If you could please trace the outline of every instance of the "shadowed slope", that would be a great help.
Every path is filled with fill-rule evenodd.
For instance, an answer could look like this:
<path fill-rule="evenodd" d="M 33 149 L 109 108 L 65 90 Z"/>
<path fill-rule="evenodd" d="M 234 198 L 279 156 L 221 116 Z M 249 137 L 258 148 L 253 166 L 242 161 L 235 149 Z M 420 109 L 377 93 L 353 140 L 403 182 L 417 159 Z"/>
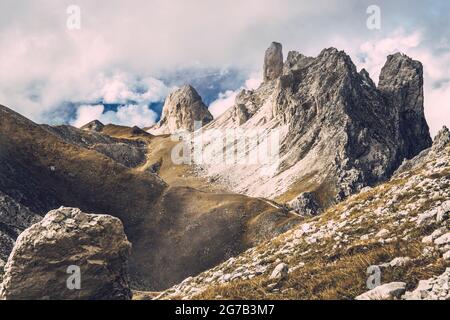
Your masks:
<path fill-rule="evenodd" d="M 133 246 L 130 264 L 132 280 L 136 288 L 161 289 L 215 265 L 226 258 L 236 254 L 258 242 L 281 232 L 291 225 L 297 222 L 297 218 L 261 200 L 233 194 L 226 195 L 206 193 L 187 187 L 170 188 L 156 175 L 145 170 L 128 168 L 97 152 L 63 140 L 56 135 L 5 107 L 0 106 L 0 190 L 21 204 L 42 215 L 52 209 L 62 206 L 77 207 L 86 212 L 111 214 L 121 219 L 128 237 Z"/>

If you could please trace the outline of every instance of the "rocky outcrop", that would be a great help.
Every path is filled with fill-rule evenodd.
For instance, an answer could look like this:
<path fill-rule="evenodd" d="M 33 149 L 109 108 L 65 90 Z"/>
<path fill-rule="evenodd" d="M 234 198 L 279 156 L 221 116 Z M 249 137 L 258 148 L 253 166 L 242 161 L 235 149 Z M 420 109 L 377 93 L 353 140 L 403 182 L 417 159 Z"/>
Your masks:
<path fill-rule="evenodd" d="M 96 132 L 101 132 L 105 126 L 104 125 L 103 123 L 98 120 L 94 120 L 84 125 L 80 128 L 82 130 Z"/>
<path fill-rule="evenodd" d="M 126 131 L 133 137 L 136 135 L 139 139 L 127 139 L 114 137 L 101 133 L 105 128 L 110 129 L 114 125 L 103 126 L 99 126 L 95 120 L 79 129 L 69 125 L 54 126 L 42 125 L 43 128 L 58 137 L 71 144 L 94 150 L 102 154 L 127 167 L 133 168 L 143 164 L 146 160 L 147 148 L 147 144 L 144 135 L 151 136 L 138 127 L 126 128 Z M 98 125 L 96 129 L 92 129 L 94 125 Z"/>
<path fill-rule="evenodd" d="M 415 157 L 411 159 L 405 159 L 399 168 L 396 170 L 395 175 L 399 175 L 409 170 L 412 170 L 421 166 L 425 163 L 431 159 L 438 157 L 438 155 L 446 151 L 445 149 L 449 146 L 450 142 L 450 131 L 445 125 L 437 134 L 434 140 L 431 148 L 426 149 L 421 152 Z"/>
<path fill-rule="evenodd" d="M 160 121 L 147 132 L 149 132 L 155 135 L 170 134 L 180 131 L 186 130 L 191 132 L 197 129 L 196 125 L 203 126 L 213 120 L 213 117 L 197 92 L 191 85 L 186 85 L 169 94 L 165 101 Z"/>
<path fill-rule="evenodd" d="M 14 245 L 15 241 L 20 233 L 33 224 L 36 223 L 43 218 L 17 202 L 9 196 L 0 191 L 0 263 L 6 263 L 8 257 Z M 0 273 L 2 273 L 2 269 L 0 266 Z"/>
<path fill-rule="evenodd" d="M 304 192 L 295 198 L 295 199 L 288 203 L 291 209 L 302 215 L 313 216 L 319 214 L 321 211 L 320 205 L 318 203 L 313 193 Z"/>
<path fill-rule="evenodd" d="M 0 299 L 130 299 L 132 295 L 129 286 L 127 263 L 131 247 L 124 232 L 122 224 L 119 219 L 105 215 L 86 214 L 75 208 L 62 208 L 49 212 L 42 221 L 25 230 L 19 237 L 6 265 L 4 277 L 0 292 Z"/>
<path fill-rule="evenodd" d="M 263 77 L 264 81 L 269 81 L 277 79 L 282 74 L 283 68 L 283 60 L 282 45 L 276 42 L 272 42 L 272 43 L 265 53 L 263 71 Z"/>
<path fill-rule="evenodd" d="M 403 297 L 406 300 L 450 300 L 450 268 L 447 268 L 443 274 L 439 275 L 427 280 L 421 280 L 415 290 L 406 293 Z"/>
<path fill-rule="evenodd" d="M 244 144 L 246 138 L 256 145 L 249 144 L 250 151 L 267 152 L 265 144 L 256 142 L 273 137 L 277 144 L 279 152 L 268 162 L 249 163 L 247 153 L 238 154 L 235 163 L 226 165 L 215 161 L 208 163 L 203 157 L 199 173 L 213 177 L 226 188 L 253 196 L 264 197 L 287 203 L 304 192 L 315 193 L 321 208 L 326 207 L 366 187 L 389 178 L 402 162 L 413 157 L 432 143 L 423 113 L 423 75 L 420 63 L 400 54 L 389 57 L 383 70 L 380 84 L 377 88 L 366 70 L 358 71 L 351 59 L 345 52 L 332 48 L 325 49 L 316 58 L 309 57 L 290 51 L 281 75 L 278 66 L 282 47 L 272 44 L 268 51 L 271 63 L 266 63 L 266 70 L 277 70 L 259 88 L 253 91 L 244 90 L 237 96 L 235 105 L 205 128 L 222 130 L 236 128 L 240 139 L 236 144 Z M 207 131 L 197 141 L 203 143 L 205 154 L 211 154 L 220 147 L 221 140 L 209 136 Z M 264 133 L 259 140 L 251 137 L 256 131 Z"/>

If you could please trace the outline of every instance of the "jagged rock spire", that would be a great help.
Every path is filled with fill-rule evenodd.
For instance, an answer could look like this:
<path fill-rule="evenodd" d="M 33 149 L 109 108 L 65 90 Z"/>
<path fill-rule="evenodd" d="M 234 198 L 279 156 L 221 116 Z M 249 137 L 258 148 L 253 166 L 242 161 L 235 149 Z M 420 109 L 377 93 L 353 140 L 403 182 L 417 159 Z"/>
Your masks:
<path fill-rule="evenodd" d="M 265 53 L 264 64 L 264 72 L 263 77 L 265 82 L 273 80 L 277 78 L 282 75 L 283 69 L 283 60 L 282 45 L 276 42 L 272 42 L 272 43 Z"/>
<path fill-rule="evenodd" d="M 401 144 L 400 149 L 407 159 L 416 155 L 422 150 L 431 146 L 432 142 L 424 113 L 423 67 L 421 63 L 401 53 L 388 56 L 387 61 L 382 69 L 378 87 L 390 108 L 394 118 L 393 122 L 398 124 L 398 132 Z"/>

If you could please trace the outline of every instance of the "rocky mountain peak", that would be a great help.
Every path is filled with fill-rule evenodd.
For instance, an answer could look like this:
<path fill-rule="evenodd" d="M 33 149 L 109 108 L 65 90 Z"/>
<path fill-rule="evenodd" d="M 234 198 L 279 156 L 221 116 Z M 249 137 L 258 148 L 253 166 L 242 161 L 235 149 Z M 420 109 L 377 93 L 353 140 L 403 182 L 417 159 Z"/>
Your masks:
<path fill-rule="evenodd" d="M 98 120 L 94 120 L 90 122 L 81 127 L 80 129 L 87 131 L 100 132 L 102 131 L 104 127 L 105 127 L 103 123 Z"/>
<path fill-rule="evenodd" d="M 359 74 L 365 83 L 371 87 L 373 87 L 375 88 L 376 86 L 372 79 L 371 79 L 370 75 L 367 70 L 363 68 L 359 73 Z"/>
<path fill-rule="evenodd" d="M 314 59 L 315 58 L 309 57 L 308 57 L 296 51 L 289 51 L 288 55 L 284 64 L 284 68 L 283 73 L 285 74 L 294 71 L 302 69 L 308 66 Z"/>
<path fill-rule="evenodd" d="M 213 117 L 197 92 L 191 85 L 185 85 L 169 94 L 164 104 L 161 119 L 157 124 L 148 131 L 149 132 L 156 135 L 161 134 L 170 134 L 182 130 L 195 131 L 195 122 L 201 122 L 202 126 L 212 121 Z"/>
<path fill-rule="evenodd" d="M 445 125 L 438 133 L 435 138 L 433 142 L 433 150 L 438 151 L 438 152 L 442 150 L 447 146 L 450 144 L 450 131 Z"/>
<path fill-rule="evenodd" d="M 405 159 L 411 159 L 421 151 L 431 146 L 431 141 L 423 110 L 423 73 L 420 63 L 400 54 L 391 56 L 383 69 L 380 86 L 377 88 L 366 70 L 357 71 L 356 65 L 346 53 L 335 48 L 324 49 L 317 57 L 307 57 L 295 51 L 289 53 L 280 76 L 278 65 L 282 58 L 281 45 L 274 43 L 267 49 L 264 67 L 265 83 L 255 91 L 243 91 L 236 100 L 236 105 L 211 124 L 210 128 L 238 127 L 244 130 L 263 129 L 269 132 L 276 130 L 280 133 L 279 158 L 275 174 L 266 177 L 260 173 L 264 166 L 238 166 L 232 170 L 204 165 L 204 172 L 217 176 L 232 190 L 254 196 L 261 196 L 288 202 L 307 192 L 320 200 L 319 206 L 327 206 L 346 197 L 368 185 L 387 179 Z"/>
<path fill-rule="evenodd" d="M 283 70 L 283 60 L 282 45 L 277 42 L 272 42 L 268 49 L 266 50 L 264 60 L 264 69 L 263 67 L 264 72 L 263 77 L 265 82 L 277 79 L 282 74 Z"/>
<path fill-rule="evenodd" d="M 379 89 L 385 91 L 396 89 L 407 88 L 412 85 L 423 86 L 423 67 L 421 62 L 414 60 L 406 55 L 401 53 L 395 53 L 397 54 L 387 56 L 387 60 L 381 71 L 379 81 Z M 415 87 L 410 89 L 416 89 Z"/>

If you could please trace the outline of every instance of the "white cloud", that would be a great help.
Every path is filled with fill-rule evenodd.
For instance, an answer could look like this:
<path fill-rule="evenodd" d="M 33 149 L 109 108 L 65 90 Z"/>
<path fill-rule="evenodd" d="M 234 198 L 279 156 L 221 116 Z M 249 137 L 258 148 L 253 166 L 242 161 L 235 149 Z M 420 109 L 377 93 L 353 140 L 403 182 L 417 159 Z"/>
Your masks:
<path fill-rule="evenodd" d="M 76 118 L 77 119 L 73 120 L 72 125 L 76 127 L 80 127 L 94 120 L 98 120 L 100 119 L 102 115 L 104 110 L 104 106 L 102 105 L 81 105 L 77 110 Z"/>
<path fill-rule="evenodd" d="M 95 1 L 77 0 L 81 10 L 81 29 L 70 31 L 66 26 L 68 2 L 44 0 L 40 1 L 2 0 L 0 6 L 0 102 L 39 122 L 51 122 L 50 115 L 63 102 L 84 102 L 92 105 L 99 97 L 124 104 L 130 99 L 140 105 L 165 96 L 167 89 L 155 80 L 167 71 L 193 66 L 220 68 L 230 66 L 246 70 L 255 70 L 261 67 L 265 48 L 274 40 L 283 43 L 285 56 L 290 49 L 310 55 L 316 54 L 325 47 L 334 46 L 352 53 L 365 52 L 370 56 L 365 64 L 375 80 L 384 61 L 386 52 L 398 49 L 423 62 L 426 74 L 427 113 L 434 133 L 444 122 L 449 123 L 449 117 L 440 118 L 439 114 L 445 114 L 443 103 L 446 91 L 435 86 L 450 74 L 448 53 L 450 32 L 446 26 L 450 17 L 450 2 L 446 0 L 426 1 L 415 0 L 377 1 L 382 11 L 382 29 L 376 32 L 366 29 L 366 9 L 373 1 L 365 0 L 331 1 L 285 0 L 212 1 L 208 0 L 135 0 L 132 5 L 124 1 L 112 0 L 105 5 Z M 229 105 L 234 93 L 224 92 L 215 103 L 218 113 Z M 134 91 L 136 81 L 142 85 L 148 81 L 148 91 Z M 441 101 L 439 108 L 429 105 Z"/>
<path fill-rule="evenodd" d="M 245 89 L 248 90 L 253 90 L 259 87 L 262 80 L 255 75 L 254 76 L 245 81 L 245 85 L 237 90 L 233 91 L 229 90 L 225 92 L 219 93 L 218 98 L 210 104 L 209 109 L 210 113 L 212 114 L 215 119 L 217 118 L 234 105 L 236 97 L 239 93 L 241 91 Z"/>
<path fill-rule="evenodd" d="M 98 120 L 105 124 L 111 123 L 121 125 L 130 126 L 147 127 L 155 124 L 158 115 L 146 105 L 126 105 L 118 107 L 117 111 L 105 111 L 104 105 L 82 105 L 77 110 L 77 114 L 76 118 L 71 124 L 77 127 L 80 127 L 94 120 Z"/>
<path fill-rule="evenodd" d="M 398 52 L 404 53 L 416 60 L 419 60 L 424 65 L 424 74 L 425 114 L 433 136 L 445 125 L 450 125 L 450 84 L 449 80 L 450 76 L 449 72 L 450 68 L 450 53 L 446 52 L 442 53 L 435 53 L 426 43 L 423 31 L 419 30 L 409 33 L 402 29 L 398 29 L 391 34 L 377 39 L 365 42 L 357 48 L 352 49 L 352 55 L 364 57 L 364 62 L 358 63 L 360 67 L 366 68 L 375 82 L 378 82 L 379 75 L 388 55 Z"/>

